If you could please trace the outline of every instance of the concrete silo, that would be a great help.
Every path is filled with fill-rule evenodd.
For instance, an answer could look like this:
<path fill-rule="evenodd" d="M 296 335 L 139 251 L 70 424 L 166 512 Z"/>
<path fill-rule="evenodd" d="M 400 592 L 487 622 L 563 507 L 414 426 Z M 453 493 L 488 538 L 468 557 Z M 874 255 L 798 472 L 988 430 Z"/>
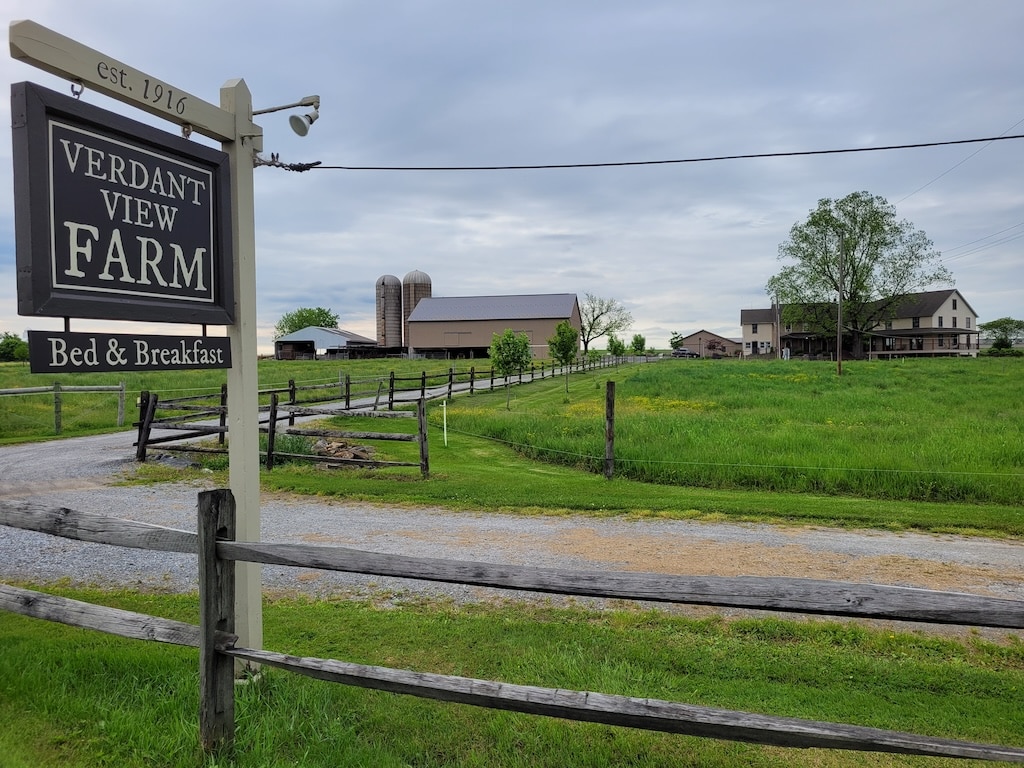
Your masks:
<path fill-rule="evenodd" d="M 399 278 L 393 275 L 383 275 L 376 281 L 376 329 L 378 346 L 390 348 L 403 347 L 403 323 L 405 318 L 402 313 L 402 283 Z"/>
<path fill-rule="evenodd" d="M 409 344 L 408 318 L 419 301 L 423 298 L 432 297 L 432 287 L 430 277 L 417 269 L 406 274 L 402 283 L 403 317 L 403 332 L 406 345 Z"/>

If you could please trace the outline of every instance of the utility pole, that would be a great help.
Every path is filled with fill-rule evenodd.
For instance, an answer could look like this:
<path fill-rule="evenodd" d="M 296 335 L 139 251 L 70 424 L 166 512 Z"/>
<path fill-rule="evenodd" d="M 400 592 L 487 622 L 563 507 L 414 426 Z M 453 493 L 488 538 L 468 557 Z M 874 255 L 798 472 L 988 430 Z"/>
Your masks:
<path fill-rule="evenodd" d="M 839 251 L 838 276 L 837 311 L 837 334 L 836 347 L 837 376 L 842 376 L 842 306 L 843 284 L 844 275 L 843 273 L 845 250 L 845 236 L 841 234 Z"/>

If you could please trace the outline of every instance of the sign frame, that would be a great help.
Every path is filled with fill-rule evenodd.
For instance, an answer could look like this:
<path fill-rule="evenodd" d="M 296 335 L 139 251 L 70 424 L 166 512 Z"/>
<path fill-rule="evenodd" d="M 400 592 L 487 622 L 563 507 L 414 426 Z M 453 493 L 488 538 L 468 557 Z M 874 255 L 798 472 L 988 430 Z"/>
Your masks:
<path fill-rule="evenodd" d="M 220 325 L 233 324 L 235 308 L 230 162 L 227 154 L 28 82 L 12 84 L 12 122 L 18 311 L 21 315 Z M 172 295 L 135 295 L 129 291 L 109 296 L 96 289 L 54 286 L 54 228 L 59 224 L 53 220 L 54 196 L 61 192 L 53 188 L 51 169 L 55 152 L 50 135 L 54 123 L 96 134 L 104 141 L 123 144 L 140 153 L 147 153 L 170 162 L 199 167 L 209 173 L 212 187 L 207 201 L 211 209 L 210 260 L 211 295 L 206 301 L 183 300 Z"/>

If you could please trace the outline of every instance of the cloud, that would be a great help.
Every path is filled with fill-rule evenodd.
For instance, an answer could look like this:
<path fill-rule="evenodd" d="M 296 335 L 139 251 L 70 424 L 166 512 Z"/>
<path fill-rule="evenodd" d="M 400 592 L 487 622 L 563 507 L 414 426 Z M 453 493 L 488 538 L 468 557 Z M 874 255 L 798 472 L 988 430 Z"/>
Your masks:
<path fill-rule="evenodd" d="M 875 0 L 853 4 L 783 2 L 581 2 L 495 4 L 455 0 L 377 4 L 313 1 L 282 11 L 280 4 L 180 2 L 172 5 L 83 0 L 73 5 L 15 0 L 11 17 L 30 18 L 215 103 L 226 79 L 244 76 L 258 106 L 288 103 L 313 92 L 322 97 L 321 118 L 304 140 L 290 134 L 284 115 L 262 116 L 266 149 L 287 162 L 321 161 L 328 166 L 487 165 L 637 161 L 911 143 L 1021 133 L 1024 6 L 1012 0 L 992 0 L 982 13 L 966 2 L 896 4 Z M 726 161 L 658 166 L 527 171 L 368 171 L 256 169 L 258 313 L 262 350 L 280 314 L 302 306 L 328 306 L 342 317 L 341 327 L 374 337 L 374 285 L 378 276 L 420 269 L 431 275 L 435 296 L 571 291 L 619 298 L 649 343 L 664 347 L 672 331 L 708 330 L 736 337 L 741 309 L 768 304 L 763 285 L 780 266 L 775 253 L 789 231 L 822 199 L 864 190 L 884 196 L 943 250 L 966 298 L 983 319 L 1024 315 L 1020 291 L 1019 228 L 1024 221 L 1019 175 L 1024 143 L 1018 141 L 847 155 Z M 0 186 L 0 330 L 51 322 L 15 315 L 10 175 L 4 169 Z M 66 92 L 65 82 L 6 59 L 0 68 L 8 82 L 29 79 Z M 82 98 L 153 124 L 161 121 L 88 91 Z M 10 143 L 0 142 L 0 161 L 9 169 Z M 961 248 L 976 240 L 987 249 Z"/>

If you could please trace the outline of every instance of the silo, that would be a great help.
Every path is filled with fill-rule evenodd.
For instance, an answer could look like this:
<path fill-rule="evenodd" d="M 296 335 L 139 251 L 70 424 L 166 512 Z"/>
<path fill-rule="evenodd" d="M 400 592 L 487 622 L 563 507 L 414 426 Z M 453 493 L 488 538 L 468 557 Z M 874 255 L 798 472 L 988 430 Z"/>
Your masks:
<path fill-rule="evenodd" d="M 403 347 L 402 283 L 398 277 L 393 275 L 383 275 L 376 281 L 376 329 L 378 346 L 385 347 Z"/>
<path fill-rule="evenodd" d="M 408 319 L 416 305 L 421 299 L 431 297 L 432 289 L 430 277 L 417 269 L 404 275 L 402 287 L 403 311 L 403 326 L 405 343 L 409 346 L 409 338 Z"/>

